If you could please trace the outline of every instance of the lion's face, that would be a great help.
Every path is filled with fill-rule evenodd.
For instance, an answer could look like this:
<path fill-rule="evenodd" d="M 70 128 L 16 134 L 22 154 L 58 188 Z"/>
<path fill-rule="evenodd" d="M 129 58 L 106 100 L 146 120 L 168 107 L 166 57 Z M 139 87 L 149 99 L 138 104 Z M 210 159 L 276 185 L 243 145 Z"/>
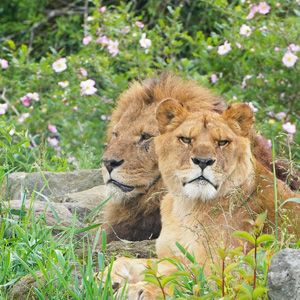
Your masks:
<path fill-rule="evenodd" d="M 159 163 L 159 167 L 164 181 L 167 186 L 169 191 L 176 195 L 183 195 L 192 201 L 196 200 L 207 201 L 211 200 L 223 195 L 234 186 L 239 186 L 251 177 L 251 173 L 253 169 L 250 143 L 246 136 L 250 129 L 253 121 L 253 114 L 251 110 L 248 106 L 240 104 L 234 105 L 221 115 L 217 113 L 209 111 L 205 111 L 194 113 L 188 113 L 179 103 L 170 99 L 163 102 L 159 107 L 157 111 L 157 118 L 162 135 L 156 138 L 155 145 Z"/>
<path fill-rule="evenodd" d="M 155 116 L 155 111 L 156 107 L 154 104 L 141 109 L 130 107 L 124 111 L 117 123 L 110 129 L 111 133 L 109 139 L 109 143 L 102 159 L 102 170 L 104 181 L 106 185 L 106 189 L 107 197 L 115 193 L 113 200 L 117 202 L 125 202 L 139 197 L 147 192 L 151 186 L 155 184 L 160 179 L 156 155 L 154 149 L 154 137 L 159 134 L 157 122 Z"/>

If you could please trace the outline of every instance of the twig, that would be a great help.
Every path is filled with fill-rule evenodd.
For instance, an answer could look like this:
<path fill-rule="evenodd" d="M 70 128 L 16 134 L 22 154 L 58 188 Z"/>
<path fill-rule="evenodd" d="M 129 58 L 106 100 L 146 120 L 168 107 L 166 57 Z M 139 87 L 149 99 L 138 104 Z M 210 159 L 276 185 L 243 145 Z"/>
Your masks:
<path fill-rule="evenodd" d="M 84 37 L 88 36 L 87 35 L 87 25 L 88 9 L 88 0 L 85 1 L 84 10 Z"/>

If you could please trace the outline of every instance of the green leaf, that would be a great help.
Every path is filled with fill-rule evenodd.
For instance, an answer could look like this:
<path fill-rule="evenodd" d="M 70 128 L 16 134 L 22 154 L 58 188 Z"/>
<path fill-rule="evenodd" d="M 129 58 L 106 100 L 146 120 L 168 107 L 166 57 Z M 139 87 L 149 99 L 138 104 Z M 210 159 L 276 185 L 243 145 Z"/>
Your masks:
<path fill-rule="evenodd" d="M 278 210 L 279 209 L 285 204 L 288 202 L 291 202 L 300 203 L 300 199 L 298 198 L 290 198 L 286 200 L 279 206 Z"/>
<path fill-rule="evenodd" d="M 169 282 L 173 280 L 175 280 L 179 277 L 171 275 L 169 276 L 168 276 L 162 279 L 161 282 L 161 286 L 163 287 Z"/>
<path fill-rule="evenodd" d="M 271 235 L 267 234 L 264 234 L 258 237 L 256 243 L 257 241 L 257 245 L 258 245 L 263 242 L 271 241 L 275 241 L 275 237 Z"/>
<path fill-rule="evenodd" d="M 13 40 L 7 40 L 7 42 L 9 45 L 11 49 L 15 50 L 16 48 L 15 44 Z"/>
<path fill-rule="evenodd" d="M 224 250 L 219 248 L 217 250 L 219 254 L 219 255 L 223 261 L 225 260 L 226 256 L 226 254 Z"/>
<path fill-rule="evenodd" d="M 250 286 L 244 285 L 237 285 L 237 288 L 241 290 L 243 293 L 247 295 L 248 299 L 252 299 L 252 288 Z"/>
<path fill-rule="evenodd" d="M 243 231 L 237 231 L 233 233 L 232 236 L 244 238 L 245 239 L 252 243 L 254 246 L 255 244 L 255 240 L 253 236 L 247 232 Z"/>
<path fill-rule="evenodd" d="M 245 256 L 241 259 L 248 263 L 251 267 L 253 269 L 255 269 L 255 261 L 254 257 L 250 256 Z"/>
<path fill-rule="evenodd" d="M 144 277 L 143 281 L 155 284 L 155 285 L 159 285 L 159 283 L 156 277 L 150 276 L 145 276 L 145 279 Z"/>
<path fill-rule="evenodd" d="M 226 274 L 230 272 L 234 269 L 240 264 L 238 263 L 233 263 L 229 265 L 225 268 L 224 273 Z"/>
<path fill-rule="evenodd" d="M 253 300 L 255 300 L 261 295 L 264 293 L 265 293 L 269 290 L 268 289 L 264 287 L 258 286 L 258 288 L 257 286 L 253 292 L 252 297 Z"/>
<path fill-rule="evenodd" d="M 99 224 L 95 224 L 82 228 L 78 229 L 74 231 L 74 234 L 79 234 L 93 229 L 98 227 L 102 225 L 104 223 L 97 223 Z"/>

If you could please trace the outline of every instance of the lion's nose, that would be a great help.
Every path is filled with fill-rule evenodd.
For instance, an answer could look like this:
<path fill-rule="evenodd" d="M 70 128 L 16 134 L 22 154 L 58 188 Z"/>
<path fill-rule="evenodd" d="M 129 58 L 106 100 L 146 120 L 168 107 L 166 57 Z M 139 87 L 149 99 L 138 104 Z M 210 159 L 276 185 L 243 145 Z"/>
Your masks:
<path fill-rule="evenodd" d="M 215 160 L 216 159 L 208 158 L 194 157 L 190 158 L 192 159 L 193 163 L 199 166 L 202 170 L 202 171 L 208 166 L 210 166 L 214 164 Z"/>
<path fill-rule="evenodd" d="M 102 159 L 102 161 L 104 164 L 108 172 L 111 173 L 115 168 L 120 166 L 124 163 L 124 159 L 117 160 L 115 159 Z"/>

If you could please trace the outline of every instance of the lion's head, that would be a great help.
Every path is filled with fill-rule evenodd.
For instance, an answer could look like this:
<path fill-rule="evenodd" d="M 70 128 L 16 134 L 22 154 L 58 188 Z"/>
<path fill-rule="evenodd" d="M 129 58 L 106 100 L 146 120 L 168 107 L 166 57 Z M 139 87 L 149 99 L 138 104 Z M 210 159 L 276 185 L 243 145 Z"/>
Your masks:
<path fill-rule="evenodd" d="M 222 100 L 204 88 L 192 81 L 185 81 L 173 75 L 165 74 L 158 78 L 154 78 L 141 82 L 134 82 L 127 91 L 121 94 L 116 108 L 111 117 L 111 121 L 108 128 L 108 146 L 102 159 L 102 168 L 104 181 L 106 185 L 106 190 L 107 196 L 116 193 L 113 199 L 115 203 L 125 203 L 132 200 L 137 199 L 146 194 L 160 179 L 160 173 L 158 169 L 157 159 L 154 148 L 154 137 L 159 135 L 158 125 L 155 115 L 156 108 L 161 101 L 170 97 L 178 99 L 187 109 L 200 110 L 202 109 L 220 111 L 223 106 Z"/>
<path fill-rule="evenodd" d="M 164 181 L 170 192 L 174 195 L 183 195 L 191 201 L 199 200 L 205 202 L 224 196 L 234 186 L 240 186 L 249 180 L 254 169 L 250 141 L 247 137 L 254 121 L 254 113 L 248 105 L 240 103 L 234 104 L 221 114 L 212 111 L 188 112 L 177 100 L 167 99 L 160 104 L 156 112 L 160 134 L 155 140 L 155 146 L 158 157 L 159 167 Z"/>

